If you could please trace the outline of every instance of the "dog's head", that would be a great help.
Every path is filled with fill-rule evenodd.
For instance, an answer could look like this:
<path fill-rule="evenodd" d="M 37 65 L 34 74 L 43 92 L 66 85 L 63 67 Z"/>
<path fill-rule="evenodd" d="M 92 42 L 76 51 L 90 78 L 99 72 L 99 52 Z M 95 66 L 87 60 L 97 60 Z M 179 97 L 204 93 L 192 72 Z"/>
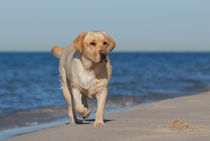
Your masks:
<path fill-rule="evenodd" d="M 74 40 L 73 45 L 76 50 L 81 54 L 85 56 L 87 58 L 93 62 L 97 63 L 105 61 L 106 62 L 107 62 L 107 58 L 108 54 L 107 52 L 108 46 L 110 52 L 115 48 L 116 44 L 114 40 L 108 35 L 104 32 L 98 31 L 92 31 L 90 32 L 85 32 L 81 34 Z"/>

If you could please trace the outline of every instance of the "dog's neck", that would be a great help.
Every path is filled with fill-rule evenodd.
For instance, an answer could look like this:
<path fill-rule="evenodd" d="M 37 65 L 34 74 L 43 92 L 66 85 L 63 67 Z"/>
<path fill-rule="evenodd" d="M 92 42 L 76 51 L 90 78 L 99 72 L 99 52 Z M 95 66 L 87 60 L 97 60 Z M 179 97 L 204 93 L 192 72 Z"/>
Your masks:
<path fill-rule="evenodd" d="M 93 62 L 85 57 L 84 55 L 81 55 L 81 59 L 80 57 L 83 67 L 85 68 L 83 69 L 90 70 L 92 68 L 93 64 Z"/>

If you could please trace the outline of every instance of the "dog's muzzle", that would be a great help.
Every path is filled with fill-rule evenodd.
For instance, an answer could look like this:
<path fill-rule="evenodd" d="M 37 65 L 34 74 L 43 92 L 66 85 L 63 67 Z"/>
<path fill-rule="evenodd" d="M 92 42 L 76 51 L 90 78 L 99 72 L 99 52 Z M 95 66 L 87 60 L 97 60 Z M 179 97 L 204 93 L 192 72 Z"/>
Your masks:
<path fill-rule="evenodd" d="M 107 54 L 107 51 L 103 50 L 100 50 L 99 54 L 100 54 L 101 59 L 101 63 L 103 61 L 107 62 L 107 56 L 106 58 Z"/>

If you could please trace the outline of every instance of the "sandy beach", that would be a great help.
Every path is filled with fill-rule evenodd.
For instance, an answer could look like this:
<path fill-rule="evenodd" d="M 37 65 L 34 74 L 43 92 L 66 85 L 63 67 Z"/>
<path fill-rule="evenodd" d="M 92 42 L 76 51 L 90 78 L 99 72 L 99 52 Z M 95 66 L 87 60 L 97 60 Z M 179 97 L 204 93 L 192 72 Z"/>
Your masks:
<path fill-rule="evenodd" d="M 161 101 L 156 103 L 150 104 L 143 106 L 139 106 L 125 111 L 113 113 L 109 115 L 105 115 L 106 127 L 94 127 L 93 124 L 94 120 L 90 120 L 88 124 L 72 125 L 68 124 L 56 127 L 45 129 L 39 131 L 33 132 L 11 138 L 5 140 L 10 141 L 21 141 L 25 140 L 36 141 L 44 141 L 48 140 L 53 141 L 83 141 L 87 140 L 94 141 L 105 141 L 109 140 L 116 141 L 145 141 L 165 141 L 188 141 L 186 140 L 195 141 L 210 141 L 210 92 L 206 92 L 197 95 L 181 97 Z"/>

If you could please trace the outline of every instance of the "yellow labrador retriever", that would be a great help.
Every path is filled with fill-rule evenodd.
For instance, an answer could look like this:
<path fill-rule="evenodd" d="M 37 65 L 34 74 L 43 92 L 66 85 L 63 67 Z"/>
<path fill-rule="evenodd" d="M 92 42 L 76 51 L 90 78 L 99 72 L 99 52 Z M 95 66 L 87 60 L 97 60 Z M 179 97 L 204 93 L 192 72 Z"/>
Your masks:
<path fill-rule="evenodd" d="M 108 89 L 107 87 L 111 77 L 112 69 L 108 55 L 107 50 L 108 46 L 110 52 L 115 48 L 116 44 L 114 40 L 108 35 L 104 32 L 97 31 L 93 31 L 89 32 L 85 32 L 79 35 L 73 42 L 73 43 L 65 48 L 57 47 L 52 48 L 52 52 L 56 57 L 60 58 L 59 70 L 62 84 L 63 92 L 66 101 L 68 105 L 68 114 L 70 118 L 72 125 L 79 122 L 76 117 L 72 100 L 74 99 L 76 110 L 82 117 L 86 118 L 90 115 L 90 111 L 87 104 L 87 98 L 93 99 L 96 98 L 97 100 L 97 109 L 95 121 L 94 126 L 104 126 L 103 118 L 105 109 L 106 100 Z"/>

